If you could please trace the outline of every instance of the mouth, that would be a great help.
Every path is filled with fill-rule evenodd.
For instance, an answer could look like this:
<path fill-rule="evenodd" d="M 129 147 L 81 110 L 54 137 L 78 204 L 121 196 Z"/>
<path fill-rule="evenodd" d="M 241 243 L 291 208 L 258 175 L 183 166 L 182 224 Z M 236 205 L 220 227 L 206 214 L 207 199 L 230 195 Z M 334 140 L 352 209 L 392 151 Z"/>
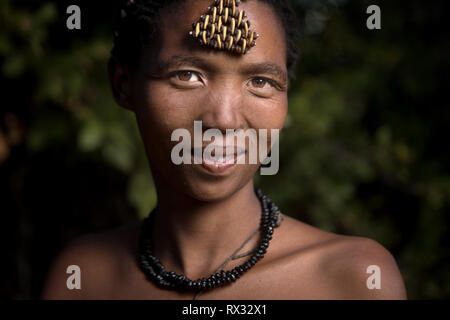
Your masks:
<path fill-rule="evenodd" d="M 226 149 L 224 146 L 222 155 L 215 155 L 215 151 L 214 148 L 210 155 L 209 152 L 204 153 L 205 147 L 197 149 L 192 148 L 191 152 L 191 156 L 194 164 L 199 164 L 210 173 L 216 174 L 223 173 L 227 171 L 239 163 L 244 163 L 242 160 L 246 153 L 245 149 L 233 147 L 230 149 L 235 151 L 227 156 Z"/>

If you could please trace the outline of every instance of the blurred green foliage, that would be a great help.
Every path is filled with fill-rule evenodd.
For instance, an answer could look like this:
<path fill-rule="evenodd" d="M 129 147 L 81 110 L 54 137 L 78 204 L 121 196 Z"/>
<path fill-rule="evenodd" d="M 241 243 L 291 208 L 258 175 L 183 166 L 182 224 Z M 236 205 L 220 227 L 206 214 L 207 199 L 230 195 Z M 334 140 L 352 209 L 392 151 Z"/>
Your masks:
<path fill-rule="evenodd" d="M 2 34 L 0 40 L 0 54 L 2 58 L 2 75 L 7 79 L 16 79 L 24 76 L 33 77 L 34 86 L 31 92 L 27 92 L 30 96 L 30 102 L 33 106 L 31 112 L 32 120 L 26 140 L 27 148 L 33 152 L 40 152 L 51 146 L 67 142 L 74 134 L 76 143 L 73 147 L 81 153 L 96 154 L 107 164 L 129 176 L 129 199 L 142 216 L 146 215 L 150 207 L 156 203 L 154 188 L 135 120 L 132 114 L 118 107 L 112 97 L 107 79 L 106 64 L 111 48 L 111 39 L 108 33 L 94 33 L 83 40 L 77 39 L 76 33 L 65 32 L 64 36 L 72 38 L 66 48 L 60 48 L 50 40 L 51 28 L 65 26 L 65 8 L 57 8 L 56 4 L 48 2 L 41 5 L 32 13 L 23 9 L 15 9 L 9 0 L 1 3 L 2 20 L 6 25 L 7 31 Z"/>
<path fill-rule="evenodd" d="M 303 33 L 299 43 L 303 56 L 298 66 L 297 77 L 289 93 L 289 116 L 281 137 L 280 172 L 275 176 L 256 177 L 257 183 L 278 203 L 285 213 L 330 231 L 374 238 L 394 253 L 405 279 L 409 298 L 450 298 L 450 277 L 448 241 L 446 237 L 450 194 L 449 153 L 444 136 L 450 117 L 447 104 L 437 99 L 448 76 L 449 45 L 439 22 L 445 18 L 443 4 L 414 1 L 398 3 L 375 1 L 382 8 L 382 30 L 369 30 L 365 27 L 367 2 L 363 1 L 298 1 L 297 7 Z M 117 106 L 112 97 L 107 79 L 106 65 L 111 46 L 111 19 L 96 14 L 104 12 L 99 4 L 83 3 L 82 12 L 95 11 L 87 20 L 82 20 L 82 32 L 65 30 L 65 3 L 25 1 L 18 5 L 9 0 L 0 1 L 0 67 L 4 91 L 1 143 L 7 148 L 0 160 L 6 164 L 14 154 L 15 146 L 22 146 L 27 155 L 44 154 L 48 150 L 64 145 L 78 157 L 109 166 L 127 178 L 127 200 L 140 218 L 145 216 L 156 202 L 155 191 L 133 114 Z M 13 170 L 25 170 L 30 164 L 22 160 Z M 6 121 L 12 114 L 17 122 Z"/>

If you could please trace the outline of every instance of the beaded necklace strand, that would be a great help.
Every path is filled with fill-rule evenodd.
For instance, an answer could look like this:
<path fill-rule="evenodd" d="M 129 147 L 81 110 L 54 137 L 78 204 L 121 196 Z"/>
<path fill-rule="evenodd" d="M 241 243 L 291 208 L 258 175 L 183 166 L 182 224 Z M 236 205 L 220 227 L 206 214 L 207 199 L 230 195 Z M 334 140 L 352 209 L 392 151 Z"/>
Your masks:
<path fill-rule="evenodd" d="M 167 272 L 159 259 L 152 255 L 152 248 L 151 237 L 157 208 L 153 209 L 149 216 L 145 219 L 139 242 L 139 265 L 148 278 L 162 288 L 181 291 L 192 290 L 198 291 L 194 299 L 194 301 L 203 290 L 209 290 L 235 281 L 256 264 L 263 257 L 267 250 L 275 228 L 280 225 L 282 218 L 278 208 L 268 197 L 263 194 L 260 189 L 256 193 L 262 205 L 262 212 L 260 226 L 212 275 L 207 278 L 201 278 L 193 281 L 184 275 L 179 275 L 172 271 Z M 257 248 L 239 256 L 235 256 L 256 233 L 259 229 L 262 233 L 262 239 Z M 221 270 L 230 260 L 244 257 L 249 255 L 252 255 L 246 262 L 236 267 L 230 271 Z"/>

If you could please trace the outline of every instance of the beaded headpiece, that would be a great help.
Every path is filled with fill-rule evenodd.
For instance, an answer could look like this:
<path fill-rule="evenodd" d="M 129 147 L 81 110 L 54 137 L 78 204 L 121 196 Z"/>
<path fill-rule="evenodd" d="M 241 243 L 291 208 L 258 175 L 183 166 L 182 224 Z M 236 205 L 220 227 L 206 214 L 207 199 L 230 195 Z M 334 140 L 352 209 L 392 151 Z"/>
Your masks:
<path fill-rule="evenodd" d="M 257 33 L 249 29 L 251 25 L 250 21 L 246 20 L 247 17 L 244 10 L 238 10 L 237 8 L 242 0 L 214 0 L 213 5 L 208 8 L 206 13 L 202 15 L 199 19 L 192 24 L 193 30 L 189 32 L 189 35 L 195 38 L 202 44 L 218 50 L 225 50 L 241 54 L 245 54 L 256 44 L 255 40 L 260 36 Z"/>
<path fill-rule="evenodd" d="M 192 29 L 188 35 L 199 41 L 201 45 L 207 46 L 219 50 L 224 50 L 242 55 L 247 53 L 250 49 L 256 45 L 256 40 L 260 35 L 250 29 L 251 23 L 248 19 L 244 10 L 238 10 L 239 5 L 243 0 L 214 0 L 212 5 L 208 7 L 206 12 L 200 16 L 200 18 L 192 23 Z M 135 11 L 140 6 L 133 0 L 125 0 L 122 5 L 120 17 L 122 21 Z M 116 39 L 119 35 L 117 30 L 115 34 Z"/>

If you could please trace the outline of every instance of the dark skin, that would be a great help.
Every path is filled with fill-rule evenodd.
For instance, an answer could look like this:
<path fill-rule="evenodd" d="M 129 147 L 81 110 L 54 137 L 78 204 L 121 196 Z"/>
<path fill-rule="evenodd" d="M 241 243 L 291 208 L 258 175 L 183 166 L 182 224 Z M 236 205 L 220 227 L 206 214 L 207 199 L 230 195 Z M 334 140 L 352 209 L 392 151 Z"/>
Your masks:
<path fill-rule="evenodd" d="M 254 30 L 261 34 L 256 46 L 245 56 L 237 56 L 221 51 L 209 50 L 187 40 L 191 22 L 201 15 L 211 1 L 185 1 L 162 10 L 163 23 L 162 28 L 163 40 L 158 48 L 144 48 L 138 68 L 133 69 L 114 61 L 110 64 L 110 77 L 116 102 L 135 113 L 147 153 L 157 189 L 159 210 L 153 235 L 154 253 L 168 270 L 183 274 L 192 279 L 209 276 L 258 227 L 262 207 L 254 192 L 253 178 L 259 165 L 237 165 L 220 175 L 211 174 L 199 165 L 172 165 L 169 152 L 176 143 L 170 140 L 171 132 L 178 128 L 186 128 L 193 134 L 193 120 L 202 120 L 204 129 L 281 129 L 286 119 L 287 107 L 286 46 L 282 27 L 270 5 L 251 0 L 240 5 L 246 12 Z M 378 243 L 370 239 L 338 235 L 320 230 L 285 215 L 281 226 L 276 228 L 265 257 L 233 284 L 202 293 L 198 299 L 406 299 L 406 293 L 402 278 L 392 255 Z M 87 235 L 71 243 L 54 262 L 42 295 L 43 299 L 192 299 L 195 292 L 183 293 L 159 288 L 147 279 L 136 263 L 137 245 L 141 226 L 140 222 L 101 234 Z M 82 290 L 68 290 L 66 268 L 74 264 L 81 267 Z M 382 288 L 377 290 L 368 290 L 366 267 L 377 264 L 381 270 Z M 256 236 L 242 249 L 243 253 L 257 246 L 260 238 Z M 229 270 L 249 259 L 244 257 L 230 262 L 224 269 Z M 164 68 L 175 57 L 191 57 L 181 63 Z M 177 17 L 177 24 L 172 24 L 173 17 Z"/>

